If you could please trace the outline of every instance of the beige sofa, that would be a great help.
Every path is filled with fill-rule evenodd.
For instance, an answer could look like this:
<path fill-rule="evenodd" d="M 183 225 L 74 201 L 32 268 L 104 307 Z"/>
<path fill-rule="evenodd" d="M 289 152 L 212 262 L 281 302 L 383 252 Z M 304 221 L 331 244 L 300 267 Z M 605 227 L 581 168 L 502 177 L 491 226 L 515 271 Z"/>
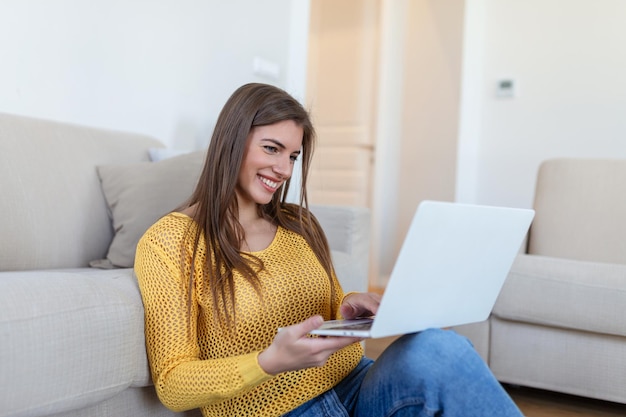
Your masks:
<path fill-rule="evenodd" d="M 157 140 L 139 135 L 84 127 L 5 114 L 0 114 L 0 359 L 0 416 L 125 416 L 176 416 L 160 404 L 152 387 L 145 353 L 142 304 L 132 269 L 135 243 L 144 230 L 161 215 L 177 206 L 191 191 L 202 162 L 202 153 L 194 153 L 149 163 L 149 149 L 163 147 Z M 364 208 L 321 207 L 312 208 L 328 233 L 339 277 L 347 291 L 367 289 L 369 212 Z M 196 410 L 183 415 L 199 415 Z"/>
<path fill-rule="evenodd" d="M 536 215 L 529 233 L 527 251 L 516 259 L 488 322 L 462 327 L 457 329 L 470 337 L 499 380 L 510 383 L 617 402 L 626 403 L 626 160 L 572 159 L 554 159 L 542 164 L 538 174 L 534 205 Z"/>

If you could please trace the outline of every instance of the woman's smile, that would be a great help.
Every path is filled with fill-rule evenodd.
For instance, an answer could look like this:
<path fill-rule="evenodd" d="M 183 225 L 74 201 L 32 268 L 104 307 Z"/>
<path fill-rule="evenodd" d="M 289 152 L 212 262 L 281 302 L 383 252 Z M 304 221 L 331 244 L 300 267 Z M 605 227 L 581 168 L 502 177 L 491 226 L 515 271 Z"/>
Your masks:
<path fill-rule="evenodd" d="M 280 183 L 278 182 L 273 181 L 268 178 L 258 175 L 258 177 L 261 181 L 270 191 L 274 192 L 279 187 Z"/>

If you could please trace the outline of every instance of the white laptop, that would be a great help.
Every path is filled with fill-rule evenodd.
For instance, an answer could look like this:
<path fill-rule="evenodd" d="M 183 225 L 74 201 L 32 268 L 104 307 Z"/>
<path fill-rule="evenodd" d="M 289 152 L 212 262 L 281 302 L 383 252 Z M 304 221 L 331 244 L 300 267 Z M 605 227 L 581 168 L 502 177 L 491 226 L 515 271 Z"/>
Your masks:
<path fill-rule="evenodd" d="M 482 321 L 488 318 L 513 262 L 521 247 L 534 215 L 534 210 L 430 201 L 423 201 L 417 209 L 394 267 L 375 318 L 329 321 L 310 333 L 328 336 L 350 336 L 368 338 L 376 338 L 417 332 L 430 328 L 441 328 Z"/>

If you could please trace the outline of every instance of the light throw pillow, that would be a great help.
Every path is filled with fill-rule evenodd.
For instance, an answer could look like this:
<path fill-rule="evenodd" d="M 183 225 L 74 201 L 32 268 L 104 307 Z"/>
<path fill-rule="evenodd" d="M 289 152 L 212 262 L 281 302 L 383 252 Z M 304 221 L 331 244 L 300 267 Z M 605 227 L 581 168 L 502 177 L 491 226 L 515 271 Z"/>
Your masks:
<path fill-rule="evenodd" d="M 136 248 L 138 241 L 148 228 L 160 218 L 178 207 L 190 197 L 196 185 L 203 166 L 205 155 L 205 151 L 198 151 L 156 162 L 144 162 L 132 164 L 106 165 L 96 167 L 107 204 L 114 232 L 106 259 L 90 261 L 90 266 L 100 268 L 133 268 Z"/>

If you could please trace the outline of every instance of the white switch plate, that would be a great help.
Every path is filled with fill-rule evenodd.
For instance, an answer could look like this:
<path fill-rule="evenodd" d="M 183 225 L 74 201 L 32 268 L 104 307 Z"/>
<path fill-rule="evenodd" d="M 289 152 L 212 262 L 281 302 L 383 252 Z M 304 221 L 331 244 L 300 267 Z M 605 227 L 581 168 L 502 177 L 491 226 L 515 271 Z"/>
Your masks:
<path fill-rule="evenodd" d="M 270 80 L 277 81 L 280 75 L 280 65 L 277 63 L 257 56 L 253 60 L 253 74 L 266 78 Z"/>

